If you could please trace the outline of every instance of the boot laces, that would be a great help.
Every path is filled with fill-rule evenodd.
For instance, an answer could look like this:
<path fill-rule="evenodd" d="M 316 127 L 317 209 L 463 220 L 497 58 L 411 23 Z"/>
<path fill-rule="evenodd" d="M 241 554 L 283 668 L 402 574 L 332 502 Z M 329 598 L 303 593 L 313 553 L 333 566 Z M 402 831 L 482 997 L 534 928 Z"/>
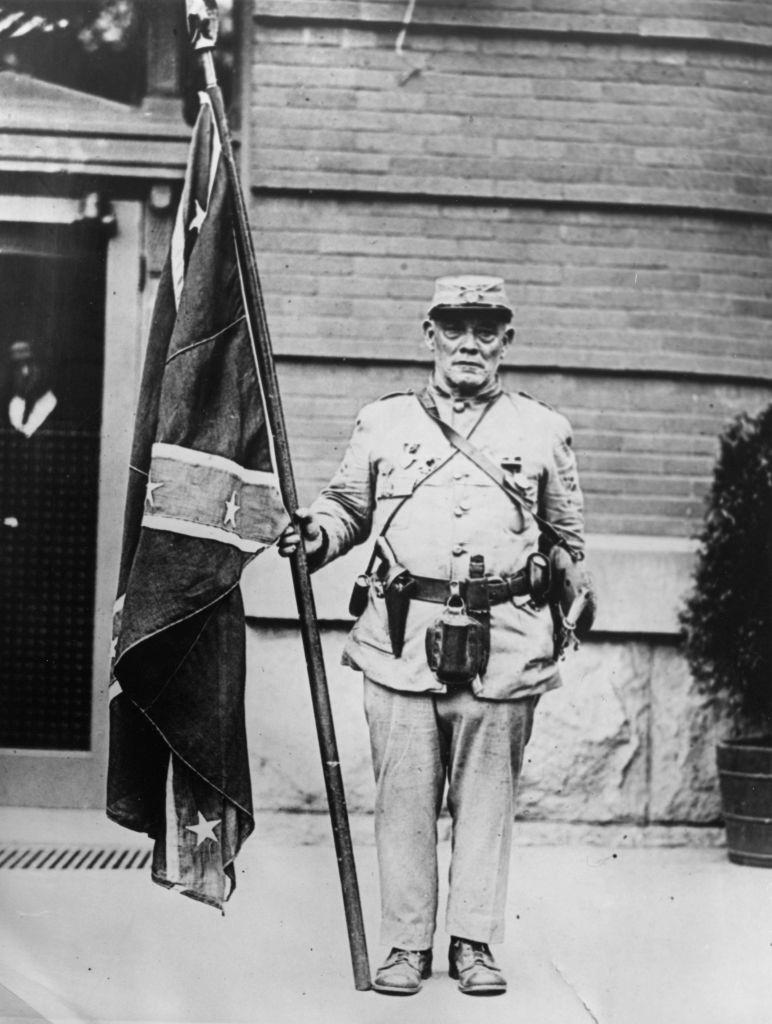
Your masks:
<path fill-rule="evenodd" d="M 421 951 L 403 949 L 395 948 L 389 957 L 390 965 L 395 965 L 405 963 L 416 968 L 420 963 L 421 955 Z"/>

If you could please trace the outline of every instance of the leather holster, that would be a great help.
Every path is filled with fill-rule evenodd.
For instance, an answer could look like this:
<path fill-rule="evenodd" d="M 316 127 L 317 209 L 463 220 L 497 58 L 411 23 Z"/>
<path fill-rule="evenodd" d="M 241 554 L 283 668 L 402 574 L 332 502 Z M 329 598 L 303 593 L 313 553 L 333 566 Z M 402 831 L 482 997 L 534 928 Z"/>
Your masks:
<path fill-rule="evenodd" d="M 389 569 L 384 584 L 384 595 L 390 640 L 394 657 L 400 657 L 403 649 L 406 625 L 411 600 L 415 587 L 415 582 L 409 571 L 396 563 Z"/>

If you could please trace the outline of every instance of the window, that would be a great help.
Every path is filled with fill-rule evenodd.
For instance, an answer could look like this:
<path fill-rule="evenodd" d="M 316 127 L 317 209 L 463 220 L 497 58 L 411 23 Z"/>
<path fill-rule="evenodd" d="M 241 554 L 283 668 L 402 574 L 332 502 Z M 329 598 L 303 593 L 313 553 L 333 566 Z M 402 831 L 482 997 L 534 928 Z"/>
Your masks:
<path fill-rule="evenodd" d="M 20 2 L 0 7 L 0 60 L 2 68 L 77 90 L 125 103 L 139 103 L 145 91 L 146 70 L 142 5 L 131 0 L 104 0 L 97 2 Z"/>
<path fill-rule="evenodd" d="M 199 88 L 195 65 L 189 50 L 183 0 L 14 0 L 10 3 L 0 3 L 0 68 L 122 103 L 137 105 L 152 96 L 175 98 L 191 95 Z M 233 89 L 236 60 L 236 24 L 241 8 L 240 0 L 219 0 L 220 30 L 216 52 L 219 77 L 227 100 Z"/>

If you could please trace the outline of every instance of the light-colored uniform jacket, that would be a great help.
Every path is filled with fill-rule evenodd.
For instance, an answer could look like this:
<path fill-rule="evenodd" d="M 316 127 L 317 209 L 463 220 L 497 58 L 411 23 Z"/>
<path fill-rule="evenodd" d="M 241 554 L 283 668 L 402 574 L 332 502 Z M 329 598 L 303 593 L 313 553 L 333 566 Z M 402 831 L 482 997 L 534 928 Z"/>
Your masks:
<path fill-rule="evenodd" d="M 451 445 L 411 392 L 386 397 L 362 408 L 340 469 L 312 507 L 329 539 L 325 564 L 369 537 L 373 544 L 395 504 L 412 494 L 399 510 L 385 535 L 398 562 L 414 574 L 448 580 L 462 580 L 468 576 L 470 555 L 482 554 L 487 575 L 509 575 L 525 567 L 527 556 L 538 549 L 539 529 L 532 517 L 519 511 L 498 485 Z M 525 394 L 501 393 L 474 427 L 487 403 L 454 400 L 433 386 L 429 387 L 441 417 L 480 448 L 493 462 L 518 475 L 516 482 L 525 486 L 535 511 L 563 532 L 574 550 L 584 550 L 582 500 L 570 438 L 571 428 L 566 418 Z M 533 610 L 524 596 L 491 607 L 491 650 L 486 674 L 472 684 L 478 697 L 500 700 L 540 693 L 561 683 L 553 657 L 552 623 L 549 608 Z M 370 584 L 368 606 L 353 627 L 344 649 L 343 662 L 391 689 L 416 692 L 444 692 L 445 688 L 428 667 L 425 650 L 425 629 L 442 613 L 442 605 L 412 600 L 401 658 L 393 657 L 381 584 L 375 580 Z"/>

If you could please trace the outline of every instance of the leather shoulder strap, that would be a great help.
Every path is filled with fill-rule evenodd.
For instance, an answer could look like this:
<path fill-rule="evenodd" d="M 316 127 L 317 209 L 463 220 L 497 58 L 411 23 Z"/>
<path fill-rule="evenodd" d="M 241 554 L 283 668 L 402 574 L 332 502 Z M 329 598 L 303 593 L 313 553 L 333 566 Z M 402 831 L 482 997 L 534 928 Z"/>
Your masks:
<path fill-rule="evenodd" d="M 441 469 L 455 453 L 451 453 L 447 458 L 440 461 L 427 473 L 418 480 L 409 494 L 402 497 L 388 516 L 373 547 L 367 567 L 366 574 L 371 572 L 378 554 L 378 540 L 386 540 L 386 535 L 388 530 L 397 514 L 405 504 L 428 479 Z M 429 415 L 440 422 L 432 400 L 427 391 L 415 395 Z M 472 433 L 476 429 L 490 408 L 493 403 L 488 403 L 473 426 Z M 429 401 L 429 407 L 423 404 L 423 396 Z"/>
<path fill-rule="evenodd" d="M 417 396 L 420 403 L 429 416 L 436 422 L 450 443 L 476 465 L 504 491 L 515 503 L 528 510 L 524 496 L 518 494 L 517 485 L 507 478 L 499 466 L 494 463 L 478 448 L 451 426 L 441 419 L 431 396 L 427 391 L 423 391 Z"/>
<path fill-rule="evenodd" d="M 510 500 L 523 512 L 531 516 L 550 540 L 568 549 L 567 541 L 554 526 L 534 512 L 518 487 L 501 469 L 467 438 L 462 435 L 440 417 L 429 390 L 425 389 L 417 395 L 419 402 L 426 413 L 438 426 L 451 444 L 497 484 Z M 497 400 L 493 399 L 488 408 Z"/>

